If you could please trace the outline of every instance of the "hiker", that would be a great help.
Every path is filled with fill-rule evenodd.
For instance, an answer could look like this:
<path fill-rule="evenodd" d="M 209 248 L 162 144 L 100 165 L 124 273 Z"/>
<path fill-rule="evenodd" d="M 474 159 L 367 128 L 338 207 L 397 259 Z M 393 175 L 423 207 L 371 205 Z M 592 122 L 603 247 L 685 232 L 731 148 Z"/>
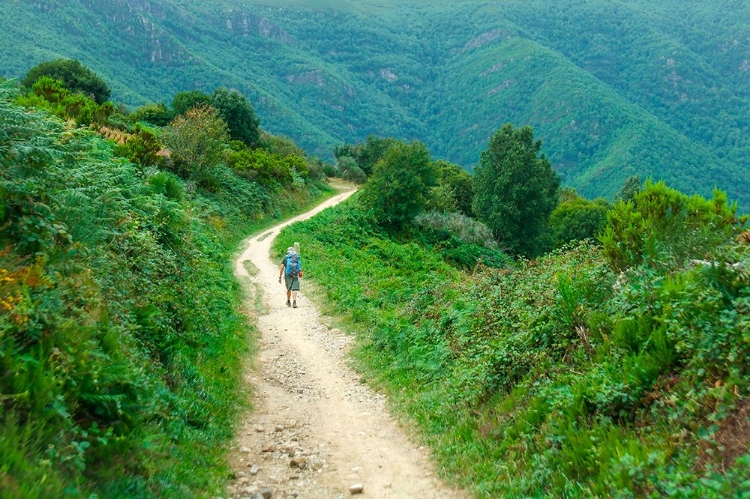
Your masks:
<path fill-rule="evenodd" d="M 281 283 L 282 276 L 284 277 L 287 293 L 287 298 L 286 305 L 297 309 L 296 299 L 298 291 L 300 290 L 300 280 L 302 277 L 302 269 L 301 258 L 294 247 L 288 247 L 285 255 L 281 262 L 280 268 L 279 283 Z"/>

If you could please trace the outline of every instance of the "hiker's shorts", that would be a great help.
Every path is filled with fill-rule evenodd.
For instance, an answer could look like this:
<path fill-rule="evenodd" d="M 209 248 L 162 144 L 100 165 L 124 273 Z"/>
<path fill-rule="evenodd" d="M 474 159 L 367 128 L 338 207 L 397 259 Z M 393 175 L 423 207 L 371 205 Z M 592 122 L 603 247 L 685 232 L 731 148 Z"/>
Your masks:
<path fill-rule="evenodd" d="M 285 274 L 284 280 L 285 278 L 285 283 L 287 291 L 288 290 L 295 291 L 299 291 L 300 289 L 300 284 L 299 279 L 298 277 L 286 276 Z"/>

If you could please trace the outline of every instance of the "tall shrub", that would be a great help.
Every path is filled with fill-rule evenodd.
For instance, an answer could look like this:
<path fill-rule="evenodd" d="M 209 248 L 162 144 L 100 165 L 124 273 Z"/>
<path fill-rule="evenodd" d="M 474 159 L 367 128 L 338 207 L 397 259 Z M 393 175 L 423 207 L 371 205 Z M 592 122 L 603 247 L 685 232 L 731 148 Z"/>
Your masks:
<path fill-rule="evenodd" d="M 437 182 L 435 167 L 425 146 L 417 142 L 409 144 L 399 143 L 391 147 L 383 159 L 376 164 L 373 174 L 363 188 L 362 201 L 374 214 L 378 222 L 385 228 L 398 231 L 424 209 L 429 197 L 430 190 Z"/>
<path fill-rule="evenodd" d="M 663 268 L 680 266 L 690 259 L 710 259 L 713 251 L 720 243 L 728 241 L 740 231 L 744 221 L 736 216 L 737 205 L 728 203 L 724 192 L 715 189 L 713 199 L 707 200 L 699 195 L 689 196 L 670 188 L 663 182 L 653 183 L 647 180 L 642 191 L 635 193 L 632 201 L 618 201 L 608 215 L 608 225 L 601 237 L 605 255 L 615 269 L 622 270 L 642 263 Z"/>
<path fill-rule="evenodd" d="M 178 116 L 165 131 L 163 139 L 166 146 L 170 149 L 178 172 L 191 179 L 206 186 L 212 185 L 212 171 L 222 159 L 229 137 L 227 126 L 215 109 L 207 106 L 191 108 L 183 115 Z"/>
<path fill-rule="evenodd" d="M 253 106 L 247 98 L 235 90 L 229 90 L 225 88 L 218 88 L 211 97 L 211 105 L 215 108 L 226 123 L 229 134 L 233 140 L 238 140 L 250 147 L 257 147 L 260 143 L 260 122 L 255 113 Z"/>
<path fill-rule="evenodd" d="M 59 59 L 39 64 L 31 69 L 22 81 L 24 87 L 31 88 L 41 77 L 47 77 L 61 81 L 66 88 L 75 93 L 81 93 L 95 100 L 97 104 L 102 104 L 108 100 L 111 92 L 105 81 L 88 68 L 76 60 L 64 59 Z"/>
<path fill-rule="evenodd" d="M 532 127 L 527 126 L 517 129 L 508 123 L 496 132 L 490 140 L 488 148 L 480 154 L 480 162 L 475 172 L 473 210 L 477 218 L 489 226 L 501 246 L 512 253 L 530 256 L 540 253 L 545 249 L 544 237 L 550 215 L 557 203 L 560 180 L 541 150 L 541 142 L 534 140 Z"/>

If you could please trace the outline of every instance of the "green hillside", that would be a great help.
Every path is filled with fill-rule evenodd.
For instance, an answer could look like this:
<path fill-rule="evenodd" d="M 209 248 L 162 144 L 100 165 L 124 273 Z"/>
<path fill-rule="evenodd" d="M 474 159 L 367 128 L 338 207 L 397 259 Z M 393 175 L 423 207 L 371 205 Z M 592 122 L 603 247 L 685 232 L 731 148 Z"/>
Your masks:
<path fill-rule="evenodd" d="M 4 2 L 0 7 L 0 67 L 6 77 L 20 77 L 37 62 L 62 57 L 75 57 L 104 77 L 113 89 L 113 100 L 133 106 L 170 99 L 177 91 L 192 88 L 210 91 L 221 85 L 236 88 L 251 99 L 269 131 L 289 136 L 311 153 L 329 158 L 334 145 L 359 141 L 371 134 L 424 141 L 433 154 L 472 169 L 491 134 L 504 122 L 532 125 L 564 182 L 589 196 L 612 196 L 630 174 L 664 179 L 681 190 L 708 195 L 717 184 L 745 208 L 750 204 L 750 29 L 742 20 L 750 18 L 750 5 L 732 0 L 690 6 L 676 0 L 613 2 L 595 0 L 464 2 L 429 2 L 277 1 L 273 2 L 172 0 L 156 2 L 70 0 L 44 3 Z"/>
<path fill-rule="evenodd" d="M 631 203 L 616 203 L 598 245 L 587 241 L 534 259 L 475 266 L 470 273 L 455 268 L 454 256 L 470 250 L 455 231 L 443 227 L 434 244 L 423 244 L 431 237 L 416 223 L 396 238 L 379 224 L 366 202 L 367 183 L 360 194 L 312 219 L 286 228 L 274 244 L 278 253 L 294 240 L 305 246 L 310 264 L 306 269 L 322 284 L 319 299 L 356 338 L 353 354 L 363 379 L 386 393 L 392 407 L 430 447 L 443 475 L 478 498 L 745 498 L 750 494 L 750 418 L 750 244 L 750 233 L 735 239 L 742 227 L 726 208 L 726 198 L 688 197 L 661 184 L 647 184 Z M 711 266 L 694 263 L 711 257 Z M 355 261 L 358 265 L 341 265 L 342 260 Z"/>
<path fill-rule="evenodd" d="M 227 457 L 236 419 L 248 402 L 239 381 L 245 356 L 254 348 L 251 325 L 243 313 L 242 292 L 229 263 L 243 238 L 334 193 L 300 156 L 229 146 L 227 126 L 212 108 L 192 109 L 163 130 L 129 122 L 108 103 L 102 104 L 43 80 L 35 88 L 44 88 L 51 101 L 34 92 L 24 96 L 11 82 L 0 83 L 0 385 L 0 497 L 11 499 L 90 498 L 212 497 L 223 492 L 229 470 Z M 170 143 L 170 160 L 157 154 Z M 284 141 L 265 135 L 270 147 Z M 192 135 L 196 127 L 207 132 Z"/>
<path fill-rule="evenodd" d="M 748 6 L 727 0 L 707 6 L 589 1 L 413 2 L 293 1 L 266 6 L 250 2 L 182 0 L 59 0 L 31 3 L 13 0 L 0 3 L 0 325 L 0 495 L 2 499 L 223 497 L 244 480 L 227 463 L 240 416 L 251 400 L 241 372 L 256 350 L 253 314 L 243 315 L 242 290 L 229 263 L 242 239 L 333 194 L 326 180 L 333 175 L 363 185 L 343 204 L 283 230 L 273 252 L 299 241 L 307 250 L 305 274 L 320 284 L 313 296 L 325 313 L 353 335 L 352 356 L 360 380 L 381 391 L 412 435 L 424 441 L 445 480 L 477 497 L 750 497 L 750 215 L 737 214 L 750 206 L 750 107 Z"/>

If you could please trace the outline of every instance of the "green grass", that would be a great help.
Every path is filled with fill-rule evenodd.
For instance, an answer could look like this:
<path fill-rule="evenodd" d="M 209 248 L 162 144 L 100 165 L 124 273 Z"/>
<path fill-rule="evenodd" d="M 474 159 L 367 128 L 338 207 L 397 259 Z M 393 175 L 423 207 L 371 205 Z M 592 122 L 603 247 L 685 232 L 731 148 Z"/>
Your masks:
<path fill-rule="evenodd" d="M 0 86 L 0 121 L 5 132 L 0 139 L 1 150 L 13 151 L 0 159 L 0 244 L 4 249 L 0 254 L 0 373 L 0 455 L 0 487 L 9 498 L 83 497 L 93 494 L 110 498 L 207 497 L 222 495 L 229 472 L 227 458 L 238 417 L 249 404 L 241 373 L 247 356 L 254 352 L 253 328 L 242 311 L 244 295 L 233 274 L 232 260 L 242 239 L 302 211 L 334 193 L 326 184 L 301 183 L 295 188 L 268 191 L 217 166 L 215 190 L 186 189 L 186 182 L 171 176 L 178 185 L 165 196 L 150 180 L 165 173 L 145 170 L 112 155 L 116 146 L 86 129 L 71 128 L 45 114 L 11 105 L 9 85 Z"/>
<path fill-rule="evenodd" d="M 314 297 L 334 319 L 356 335 L 355 364 L 367 382 L 387 393 L 395 412 L 419 430 L 422 439 L 432 447 L 441 475 L 471 491 L 477 497 L 723 497 L 729 492 L 738 498 L 749 491 L 750 484 L 737 477 L 747 476 L 749 457 L 741 458 L 722 473 L 717 463 L 722 451 L 712 437 L 750 392 L 750 375 L 743 360 L 731 366 L 727 359 L 747 359 L 750 351 L 743 335 L 749 315 L 747 273 L 714 274 L 707 269 L 675 268 L 673 278 L 665 279 L 648 269 L 634 269 L 624 281 L 613 272 L 597 246 L 583 245 L 499 270 L 485 269 L 470 275 L 451 266 L 439 252 L 403 237 L 395 240 L 377 228 L 366 214 L 359 211 L 356 198 L 282 232 L 273 248 L 278 252 L 295 240 L 305 248 L 306 277 L 316 282 Z M 747 261 L 747 247 L 728 245 L 716 250 L 731 261 Z"/>

